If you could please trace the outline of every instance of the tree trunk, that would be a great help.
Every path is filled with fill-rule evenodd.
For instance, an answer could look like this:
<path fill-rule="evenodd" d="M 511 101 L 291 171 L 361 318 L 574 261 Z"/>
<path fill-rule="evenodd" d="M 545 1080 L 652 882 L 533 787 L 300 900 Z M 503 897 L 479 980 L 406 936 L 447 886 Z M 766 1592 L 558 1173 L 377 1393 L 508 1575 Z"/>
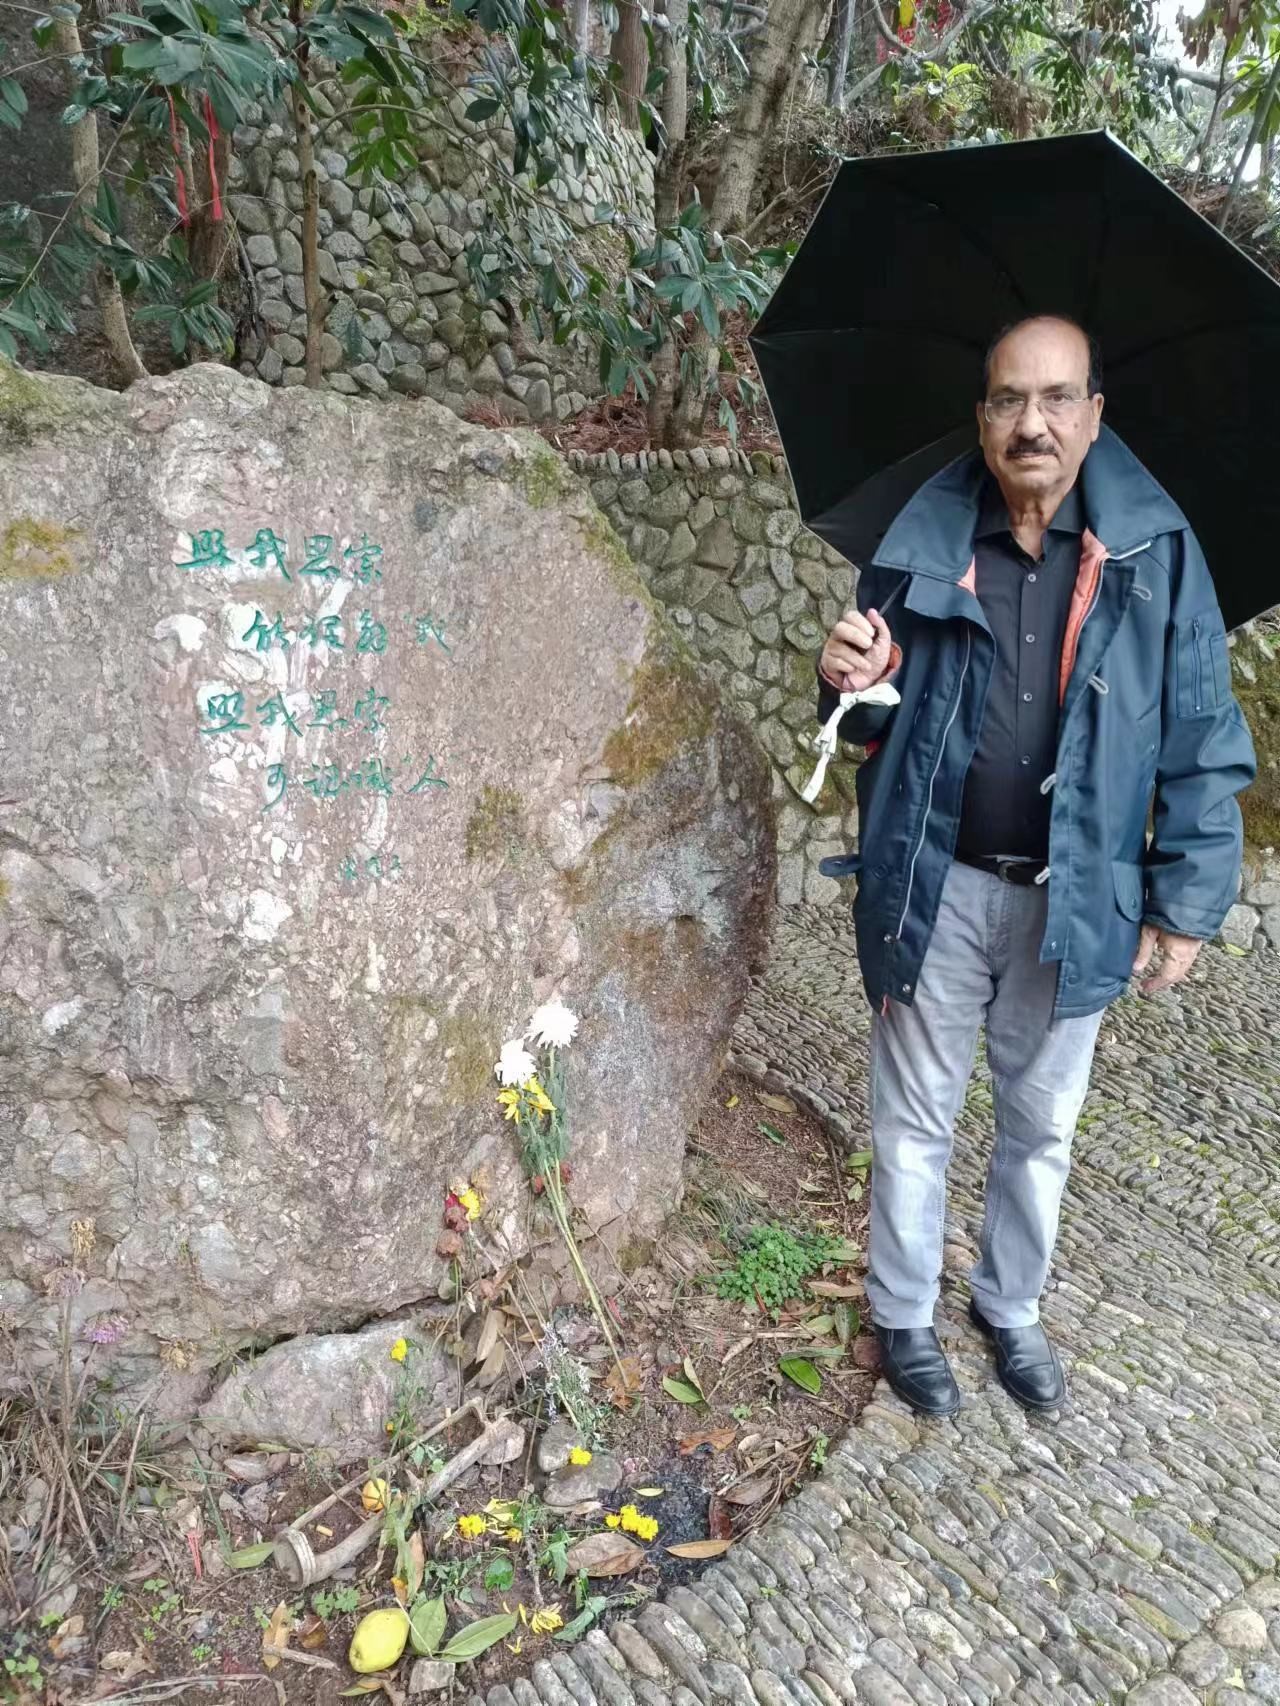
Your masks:
<path fill-rule="evenodd" d="M 727 236 L 745 228 L 760 168 L 776 127 L 785 109 L 792 84 L 802 66 L 804 45 L 818 15 L 820 0 L 772 0 L 765 29 L 758 38 L 747 89 L 733 116 L 711 208 L 710 225 Z"/>
<path fill-rule="evenodd" d="M 826 40 L 827 68 L 826 105 L 836 110 L 843 110 L 844 92 L 847 76 L 854 21 L 854 0 L 834 0 L 831 20 Z"/>
<path fill-rule="evenodd" d="M 654 220 L 658 231 L 676 224 L 685 196 L 688 108 L 686 43 L 688 27 L 689 0 L 665 0 L 664 10 L 668 25 L 663 37 L 664 64 L 667 74 L 663 87 L 662 117 L 666 138 L 666 152 L 660 160 L 655 175 Z M 655 378 L 648 406 L 650 442 L 668 447 L 676 398 L 678 355 L 676 341 L 669 336 L 655 352 L 651 364 Z M 667 268 L 658 268 L 655 277 L 663 276 Z"/>
<path fill-rule="evenodd" d="M 109 240 L 92 216 L 101 173 L 99 138 L 96 113 L 90 110 L 71 127 L 71 157 L 74 192 L 72 212 L 80 216 L 89 235 L 102 244 Z M 119 282 L 103 264 L 94 270 L 94 282 L 105 340 L 126 386 L 148 375 L 133 342 Z M 84 53 L 76 19 L 63 12 L 53 16 L 53 35 L 56 52 L 70 62 Z"/>
<path fill-rule="evenodd" d="M 572 0 L 571 9 L 571 28 L 574 41 L 579 51 L 585 55 L 590 53 L 591 44 L 590 40 L 591 28 L 590 0 Z"/>
<path fill-rule="evenodd" d="M 302 36 L 302 0 L 290 0 L 291 19 L 298 34 L 297 63 L 298 77 L 290 88 L 297 149 L 303 190 L 302 231 L 302 255 L 304 298 L 307 321 L 305 344 L 305 385 L 316 390 L 322 387 L 321 343 L 325 314 L 325 307 L 319 274 L 318 209 L 318 178 L 315 162 L 311 114 L 305 98 L 309 44 Z"/>
<path fill-rule="evenodd" d="M 649 70 L 648 47 L 641 10 L 635 0 L 618 0 L 619 24 L 611 40 L 610 59 L 620 67 L 621 78 L 617 88 L 620 117 L 624 126 L 632 130 L 640 130 L 639 103 L 645 91 Z"/>
<path fill-rule="evenodd" d="M 1216 221 L 1219 229 L 1225 231 L 1230 210 L 1241 183 L 1247 162 L 1255 147 L 1260 147 L 1272 105 L 1280 88 L 1280 60 L 1278 60 L 1264 88 L 1259 94 L 1248 139 L 1238 158 L 1230 185 Z"/>
<path fill-rule="evenodd" d="M 234 232 L 224 204 L 231 156 L 231 136 L 220 129 L 213 147 L 212 169 L 207 144 L 202 148 L 200 169 L 193 172 L 189 182 L 201 186 L 192 211 L 190 257 L 193 272 L 202 279 L 218 279 L 234 252 Z"/>

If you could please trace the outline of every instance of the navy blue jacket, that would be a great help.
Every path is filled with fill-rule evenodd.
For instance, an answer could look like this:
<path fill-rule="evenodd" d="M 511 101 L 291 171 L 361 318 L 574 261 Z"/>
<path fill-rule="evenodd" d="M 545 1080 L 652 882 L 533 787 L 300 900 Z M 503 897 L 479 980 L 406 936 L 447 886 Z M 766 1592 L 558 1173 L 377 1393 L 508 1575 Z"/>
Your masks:
<path fill-rule="evenodd" d="M 1081 469 L 1081 490 L 1088 527 L 1062 665 L 1062 697 L 1056 767 L 1042 785 L 1052 793 L 1047 922 L 1039 959 L 1059 965 L 1055 1018 L 1095 1013 L 1125 990 L 1142 920 L 1202 940 L 1215 937 L 1236 895 L 1243 844 L 1237 794 L 1256 773 L 1252 740 L 1232 693 L 1226 637 L 1212 582 L 1196 539 L 1177 506 L 1115 434 L 1104 428 Z M 955 845 L 964 780 L 976 746 L 994 659 L 994 645 L 969 575 L 984 463 L 978 451 L 952 464 L 919 490 L 892 524 L 857 587 L 858 608 L 882 608 L 903 658 L 893 681 L 902 698 L 898 707 L 854 706 L 840 722 L 841 738 L 873 749 L 858 771 L 859 850 L 823 866 L 832 875 L 859 875 L 854 914 L 861 971 L 872 1006 L 912 1001 Z M 820 678 L 819 715 L 825 721 L 838 697 Z"/>

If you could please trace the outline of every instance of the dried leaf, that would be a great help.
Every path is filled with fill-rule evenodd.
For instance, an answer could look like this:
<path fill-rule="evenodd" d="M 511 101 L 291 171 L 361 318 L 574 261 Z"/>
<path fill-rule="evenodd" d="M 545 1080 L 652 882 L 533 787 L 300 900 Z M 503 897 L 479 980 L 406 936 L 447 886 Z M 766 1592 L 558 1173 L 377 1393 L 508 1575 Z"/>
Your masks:
<path fill-rule="evenodd" d="M 504 1340 L 498 1339 L 491 1349 L 472 1380 L 472 1384 L 484 1388 L 496 1382 L 505 1370 L 507 1358 L 507 1346 Z"/>
<path fill-rule="evenodd" d="M 340 1697 L 361 1696 L 381 1691 L 383 1687 L 383 1679 L 372 1676 L 362 1677 L 353 1687 L 340 1691 Z"/>
<path fill-rule="evenodd" d="M 816 1296 L 827 1298 L 852 1298 L 861 1295 L 862 1287 L 855 1285 L 846 1285 L 819 1279 L 806 1282 L 809 1290 Z"/>
<path fill-rule="evenodd" d="M 274 1669 L 280 1661 L 278 1654 L 288 1646 L 293 1620 L 285 1601 L 281 1601 L 277 1606 L 263 1635 L 263 1661 L 268 1669 Z"/>
<path fill-rule="evenodd" d="M 671 1555 L 682 1558 L 701 1559 L 721 1556 L 730 1548 L 732 1541 L 727 1538 L 709 1538 L 698 1541 L 668 1546 L 665 1550 Z"/>
<path fill-rule="evenodd" d="M 872 1336 L 864 1336 L 855 1340 L 851 1348 L 852 1359 L 855 1367 L 865 1371 L 879 1372 L 881 1365 L 881 1356 L 879 1342 Z"/>
<path fill-rule="evenodd" d="M 772 1477 L 761 1475 L 743 1481 L 725 1491 L 719 1497 L 726 1501 L 736 1505 L 747 1506 L 758 1503 L 772 1492 L 774 1484 Z"/>
<path fill-rule="evenodd" d="M 687 1355 L 683 1361 L 683 1370 L 690 1385 L 696 1389 L 700 1395 L 703 1395 L 703 1387 L 691 1359 Z"/>
<path fill-rule="evenodd" d="M 517 1622 L 516 1614 L 510 1613 L 480 1619 L 461 1630 L 439 1653 L 439 1658 L 444 1662 L 461 1663 L 474 1659 L 511 1633 Z"/>
<path fill-rule="evenodd" d="M 314 1651 L 323 1646 L 327 1638 L 327 1631 L 325 1623 L 319 1616 L 312 1614 L 295 1631 L 300 1646 L 306 1651 Z"/>
<path fill-rule="evenodd" d="M 458 1256 L 462 1249 L 463 1241 L 459 1233 L 455 1231 L 447 1231 L 442 1233 L 437 1242 L 436 1253 L 442 1259 L 449 1260 Z"/>
<path fill-rule="evenodd" d="M 630 1406 L 633 1395 L 641 1390 L 643 1379 L 638 1361 L 635 1357 L 627 1356 L 615 1362 L 604 1381 L 604 1389 L 609 1400 L 617 1409 L 626 1410 Z"/>
<path fill-rule="evenodd" d="M 710 1537 L 714 1539 L 732 1539 L 733 1535 L 732 1515 L 728 1507 L 722 1499 L 713 1495 L 709 1501 L 708 1522 Z"/>
<path fill-rule="evenodd" d="M 757 1092 L 757 1100 L 764 1106 L 777 1113 L 789 1115 L 797 1114 L 797 1105 L 790 1097 L 766 1092 Z"/>
<path fill-rule="evenodd" d="M 724 1451 L 733 1445 L 737 1431 L 735 1427 L 721 1427 L 687 1435 L 677 1441 L 681 1455 L 688 1455 L 704 1446 L 710 1446 L 713 1451 Z"/>
<path fill-rule="evenodd" d="M 634 1496 L 648 1498 L 659 1497 L 663 1495 L 665 1489 L 658 1487 L 641 1487 L 633 1490 Z"/>
<path fill-rule="evenodd" d="M 569 1549 L 566 1558 L 568 1570 L 572 1575 L 582 1570 L 590 1577 L 608 1577 L 629 1574 L 645 1562 L 646 1554 L 642 1548 L 620 1533 L 606 1531 L 588 1535 Z"/>
<path fill-rule="evenodd" d="M 425 1553 L 422 1533 L 416 1529 L 409 1537 L 406 1550 L 406 1565 L 408 1573 L 406 1582 L 409 1601 L 413 1601 L 417 1596 L 421 1587 L 425 1570 Z"/>
<path fill-rule="evenodd" d="M 474 1361 L 479 1364 L 484 1364 L 501 1337 L 503 1322 L 501 1312 L 490 1308 L 485 1316 L 475 1350 Z"/>
<path fill-rule="evenodd" d="M 245 1547 L 229 1553 L 222 1554 L 225 1563 L 233 1569 L 250 1569 L 258 1567 L 272 1556 L 276 1542 L 269 1540 Z"/>

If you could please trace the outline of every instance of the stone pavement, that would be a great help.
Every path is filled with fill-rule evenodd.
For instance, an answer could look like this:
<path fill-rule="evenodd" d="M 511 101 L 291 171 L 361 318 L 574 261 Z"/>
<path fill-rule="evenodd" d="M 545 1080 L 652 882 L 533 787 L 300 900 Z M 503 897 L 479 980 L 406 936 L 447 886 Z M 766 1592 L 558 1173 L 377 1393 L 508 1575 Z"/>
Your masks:
<path fill-rule="evenodd" d="M 947 1271 L 938 1321 L 966 1398 L 956 1419 L 920 1423 L 883 1386 L 815 1480 L 690 1588 L 672 1590 L 634 1620 L 536 1663 L 530 1679 L 490 1690 L 483 1706 L 972 1706 L 1000 1700 L 1020 1706 L 1241 1706 L 1280 1702 L 1280 1247 L 1280 954 L 1235 957 L 1213 949 L 1191 989 L 1159 1002 L 1123 1001 L 1106 1018 L 1043 1315 L 1067 1362 L 1072 1400 L 1057 1419 L 1026 1417 L 995 1383 L 987 1350 L 963 1317 L 988 1139 L 990 1094 L 978 1081 L 965 1108 L 953 1171 Z M 735 1046 L 746 1068 L 814 1104 L 847 1136 L 865 1139 L 863 1052 L 867 1020 L 845 911 L 800 907 L 781 917 L 770 966 L 739 1023 Z"/>

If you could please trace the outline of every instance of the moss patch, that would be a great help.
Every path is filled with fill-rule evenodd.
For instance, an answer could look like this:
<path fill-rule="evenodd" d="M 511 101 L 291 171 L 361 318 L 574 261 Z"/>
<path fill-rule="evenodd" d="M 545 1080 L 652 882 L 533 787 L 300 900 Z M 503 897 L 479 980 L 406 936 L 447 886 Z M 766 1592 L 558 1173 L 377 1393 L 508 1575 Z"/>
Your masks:
<path fill-rule="evenodd" d="M 631 788 L 662 770 L 682 747 L 708 737 L 714 725 L 713 695 L 707 685 L 701 682 L 673 636 L 656 621 L 651 623 L 648 650 L 635 674 L 626 719 L 607 739 L 603 758 L 616 781 Z"/>
<path fill-rule="evenodd" d="M 546 508 L 576 492 L 576 484 L 570 471 L 561 458 L 529 434 L 525 441 L 530 446 L 528 456 L 519 466 L 519 483 L 529 506 L 538 509 Z"/>
<path fill-rule="evenodd" d="M 465 838 L 466 855 L 469 860 L 485 857 L 517 859 L 526 849 L 523 801 L 516 790 L 487 785 L 482 789 L 466 825 Z"/>
<path fill-rule="evenodd" d="M 75 572 L 78 565 L 69 547 L 81 537 L 78 531 L 30 518 L 21 518 L 10 523 L 0 535 L 0 579 L 18 580 L 51 578 Z"/>
<path fill-rule="evenodd" d="M 1234 691 L 1252 733 L 1258 757 L 1258 780 L 1240 797 L 1246 841 L 1256 847 L 1280 847 L 1280 665 L 1253 658 L 1258 678 L 1250 683 L 1239 671 L 1235 672 Z"/>
<path fill-rule="evenodd" d="M 27 444 L 54 431 L 64 422 L 72 419 L 88 421 L 110 412 L 119 399 L 116 393 L 101 391 L 81 381 L 59 376 L 37 378 L 0 356 L 0 442 Z"/>
<path fill-rule="evenodd" d="M 494 1094 L 493 1065 L 498 1056 L 500 1046 L 495 1033 L 486 1021 L 476 1016 L 460 1013 L 442 1018 L 440 1022 L 440 1045 L 445 1057 L 446 1094 L 460 1102 L 469 1103 L 483 1102 Z"/>

